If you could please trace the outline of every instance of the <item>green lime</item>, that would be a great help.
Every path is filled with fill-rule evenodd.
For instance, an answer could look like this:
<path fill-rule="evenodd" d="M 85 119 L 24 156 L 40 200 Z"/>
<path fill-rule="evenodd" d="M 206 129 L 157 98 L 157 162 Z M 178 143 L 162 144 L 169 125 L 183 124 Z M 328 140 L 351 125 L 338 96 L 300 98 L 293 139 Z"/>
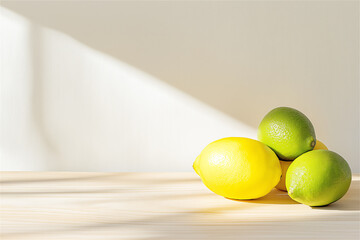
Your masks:
<path fill-rule="evenodd" d="M 309 119 L 301 112 L 295 109 L 287 107 L 278 107 L 269 112 L 263 119 L 260 124 L 258 130 L 258 139 L 272 149 L 277 154 L 280 159 L 287 160 L 293 160 L 302 154 L 313 149 L 316 143 L 316 138 L 313 126 Z"/>
<path fill-rule="evenodd" d="M 351 170 L 346 160 L 336 153 L 328 150 L 313 150 L 302 155 L 294 160 L 287 171 L 286 178 L 286 186 L 289 196 L 296 201 L 311 206 L 322 206 L 327 205 L 336 201 L 343 197 L 349 188 L 351 181 Z"/>

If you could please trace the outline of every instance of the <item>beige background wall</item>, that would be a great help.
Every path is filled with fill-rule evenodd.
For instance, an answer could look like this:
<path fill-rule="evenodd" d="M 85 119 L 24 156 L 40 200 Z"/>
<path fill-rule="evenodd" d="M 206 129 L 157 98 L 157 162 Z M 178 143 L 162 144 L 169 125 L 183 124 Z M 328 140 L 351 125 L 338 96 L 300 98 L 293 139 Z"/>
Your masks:
<path fill-rule="evenodd" d="M 348 160 L 354 172 L 360 172 L 359 157 L 359 2 L 355 1 L 237 2 L 169 2 L 162 1 L 152 2 L 66 2 L 2 1 L 2 17 L 1 138 L 2 169 L 7 170 L 137 171 L 190 171 L 193 160 L 206 144 L 221 137 L 234 136 L 256 137 L 256 129 L 263 115 L 276 106 L 291 106 L 304 112 L 313 122 L 319 139 Z"/>

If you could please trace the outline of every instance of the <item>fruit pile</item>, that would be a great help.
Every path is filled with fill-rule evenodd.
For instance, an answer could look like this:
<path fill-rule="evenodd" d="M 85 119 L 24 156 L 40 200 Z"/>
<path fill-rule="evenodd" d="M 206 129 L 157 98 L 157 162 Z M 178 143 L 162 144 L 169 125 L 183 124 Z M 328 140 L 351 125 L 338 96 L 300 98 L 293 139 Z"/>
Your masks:
<path fill-rule="evenodd" d="M 205 147 L 195 161 L 193 167 L 204 183 L 211 191 L 227 198 L 236 199 L 255 199 L 265 196 L 275 187 L 280 190 L 287 191 L 290 197 L 296 201 L 311 206 L 325 206 L 338 200 L 345 195 L 350 186 L 351 180 L 351 170 L 346 160 L 333 151 L 329 151 L 323 143 L 316 139 L 314 128 L 309 119 L 302 113 L 295 109 L 287 107 L 280 107 L 272 110 L 262 120 L 258 129 L 258 141 L 249 138 L 235 137 L 224 138 L 211 143 Z"/>

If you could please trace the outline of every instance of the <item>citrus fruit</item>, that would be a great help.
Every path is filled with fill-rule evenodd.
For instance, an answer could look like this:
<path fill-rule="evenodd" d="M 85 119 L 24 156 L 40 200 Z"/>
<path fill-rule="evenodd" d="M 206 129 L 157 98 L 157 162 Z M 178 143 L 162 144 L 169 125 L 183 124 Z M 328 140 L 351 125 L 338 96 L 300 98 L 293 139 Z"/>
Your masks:
<path fill-rule="evenodd" d="M 233 137 L 221 139 L 211 143 L 203 149 L 201 153 L 196 159 L 193 165 L 194 169 L 201 178 L 204 184 L 212 191 L 217 194 L 228 198 L 237 199 L 254 199 L 259 198 L 269 193 L 274 186 L 279 182 L 281 175 L 281 169 L 279 161 L 276 155 L 271 149 L 261 142 L 249 138 Z"/>
<path fill-rule="evenodd" d="M 317 139 L 316 142 L 316 144 L 313 150 L 317 150 L 321 149 L 328 150 L 328 149 L 325 144 L 321 142 L 321 141 Z"/>
<path fill-rule="evenodd" d="M 351 182 L 351 171 L 347 161 L 338 154 L 334 152 L 326 150 L 313 150 L 302 155 L 293 161 L 287 172 L 286 179 L 286 188 L 287 186 L 289 196 L 296 201 L 311 206 L 322 206 L 327 205 L 338 200 L 346 194 Z"/>
<path fill-rule="evenodd" d="M 313 149 L 316 143 L 316 138 L 313 126 L 309 119 L 301 112 L 295 109 L 287 107 L 278 107 L 269 112 L 263 119 L 260 124 L 258 130 L 258 139 L 272 149 L 278 155 L 280 159 L 287 160 L 292 160 L 304 153 Z"/>
<path fill-rule="evenodd" d="M 287 169 L 288 169 L 290 165 L 293 161 L 287 161 L 280 159 L 279 158 L 282 171 L 282 175 L 281 178 L 279 182 L 276 186 L 276 188 L 283 191 L 287 191 L 286 186 L 286 177 Z M 322 149 L 327 150 L 329 149 L 319 140 L 316 140 L 316 144 L 314 148 L 314 150 Z"/>
<path fill-rule="evenodd" d="M 283 191 L 287 191 L 285 182 L 286 178 L 286 174 L 288 169 L 290 165 L 293 161 L 285 161 L 280 159 L 280 163 L 282 171 L 282 175 L 280 180 L 278 184 L 277 183 L 276 188 Z"/>

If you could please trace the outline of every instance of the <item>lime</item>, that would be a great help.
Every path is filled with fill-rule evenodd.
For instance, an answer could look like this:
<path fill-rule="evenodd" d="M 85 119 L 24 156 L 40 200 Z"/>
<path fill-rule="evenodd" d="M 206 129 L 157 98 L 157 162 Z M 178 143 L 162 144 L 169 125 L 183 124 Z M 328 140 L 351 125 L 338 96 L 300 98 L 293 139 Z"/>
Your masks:
<path fill-rule="evenodd" d="M 313 126 L 309 119 L 301 112 L 295 109 L 287 107 L 280 107 L 272 110 L 264 117 L 259 126 L 258 131 L 258 139 L 272 149 L 278 155 L 280 159 L 287 160 L 292 160 L 304 153 L 313 149 L 316 143 L 316 138 Z"/>
<path fill-rule="evenodd" d="M 271 149 L 261 142 L 252 139 L 237 137 L 230 137 L 221 139 L 211 143 L 203 149 L 201 153 L 196 159 L 193 165 L 194 169 L 199 175 L 206 186 L 212 191 L 217 194 L 228 198 L 237 199 L 254 199 L 259 198 L 269 193 L 274 186 L 279 182 L 281 175 L 281 169 L 279 161 L 276 155 Z"/>
<path fill-rule="evenodd" d="M 327 205 L 336 201 L 343 197 L 349 188 L 351 181 L 351 171 L 347 162 L 341 156 L 334 152 L 326 150 L 313 150 L 302 155 L 293 161 L 288 170 L 286 176 L 286 188 L 287 186 L 289 196 L 296 201 L 311 206 L 322 206 Z"/>

